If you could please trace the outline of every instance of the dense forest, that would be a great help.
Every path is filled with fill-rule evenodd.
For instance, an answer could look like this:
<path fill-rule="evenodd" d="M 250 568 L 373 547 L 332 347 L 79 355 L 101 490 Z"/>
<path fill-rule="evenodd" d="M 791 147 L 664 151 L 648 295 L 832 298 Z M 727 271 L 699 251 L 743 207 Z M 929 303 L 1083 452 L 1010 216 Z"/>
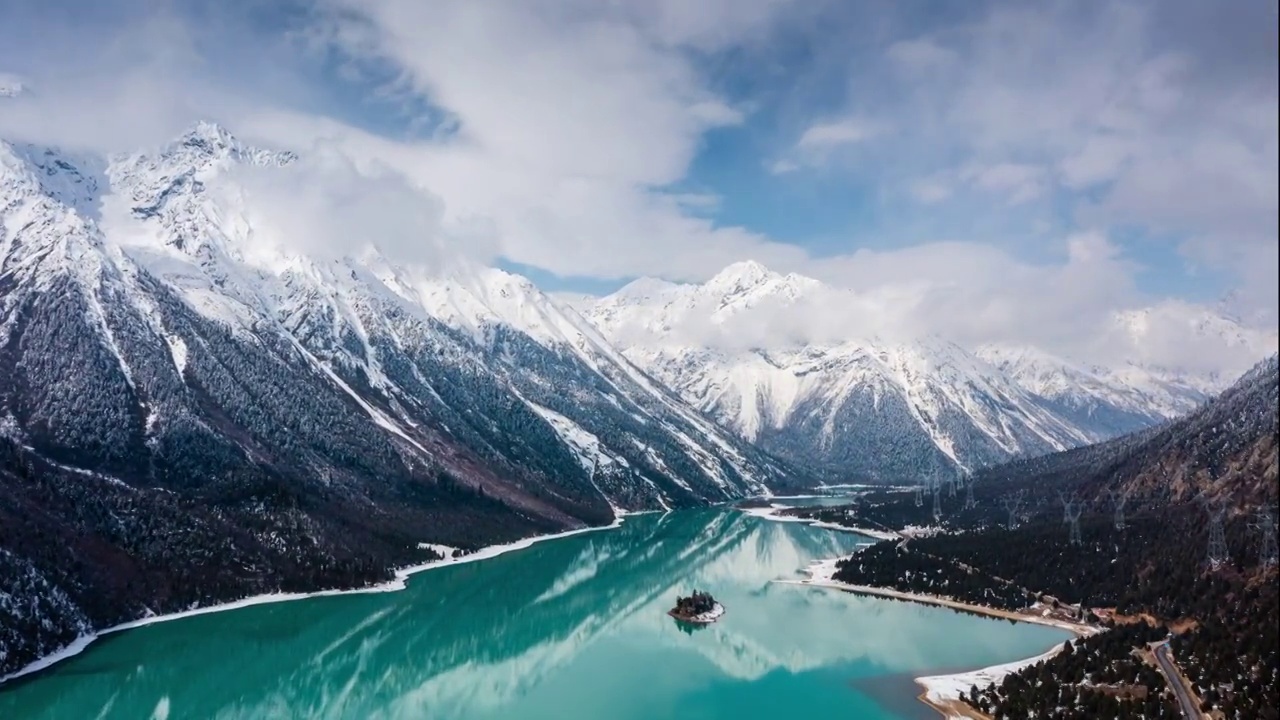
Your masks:
<path fill-rule="evenodd" d="M 999 684 L 971 690 L 963 699 L 974 707 L 997 718 L 1019 718 L 1036 717 L 1048 720 L 1093 720 L 1135 718 L 1180 718 L 1181 714 L 1172 698 L 1164 692 L 1166 683 L 1157 669 L 1132 651 L 1164 638 L 1165 630 L 1140 622 L 1066 644 L 1060 653 L 1019 673 L 1008 675 Z"/>
<path fill-rule="evenodd" d="M 838 563 L 835 579 L 852 584 L 887 587 L 906 592 L 947 597 L 971 604 L 1016 611 L 1033 605 L 1079 607 L 1081 619 L 1112 624 L 1112 619 L 1151 618 L 1161 636 L 1170 629 L 1180 629 L 1173 644 L 1174 654 L 1208 709 L 1219 709 L 1232 718 L 1276 718 L 1277 657 L 1277 571 L 1260 559 L 1261 532 L 1243 515 L 1224 523 L 1229 559 L 1213 571 L 1206 561 L 1209 527 L 1201 507 L 1177 503 L 1133 518 L 1119 531 L 1108 514 L 1080 519 L 1081 544 L 1070 544 L 1067 523 L 1041 519 L 1011 530 L 998 528 L 977 532 L 944 533 L 878 543 Z M 995 696 L 980 693 L 991 708 L 1002 708 L 1003 717 L 1026 717 L 1025 709 L 1038 706 L 1045 717 L 1154 717 L 1136 697 L 1090 692 L 1083 707 L 1096 714 L 1052 714 L 1051 709 L 1061 697 L 1033 683 L 998 702 Z M 1091 683 L 1131 663 L 1130 652 L 1139 646 L 1123 644 L 1114 630 L 1080 642 L 1096 649 Z M 1069 675 L 1053 675 L 1061 663 L 1030 669 L 1015 676 L 1027 680 L 1057 677 L 1063 693 L 1080 691 L 1080 682 Z M 820 514 L 831 518 L 845 508 L 826 508 Z M 1116 706 L 1130 714 L 1114 714 Z"/>
<path fill-rule="evenodd" d="M 847 506 L 796 510 L 791 513 L 848 526 L 906 531 L 903 539 L 880 542 L 838 563 L 835 579 L 852 584 L 881 586 L 1008 610 L 1066 608 L 1112 629 L 1074 644 L 1073 651 L 1009 676 L 998 688 L 976 688 L 965 700 L 1000 717 L 1162 717 L 1174 707 L 1168 693 L 1152 696 L 1154 666 L 1135 664 L 1145 645 L 1171 632 L 1173 655 L 1207 711 L 1226 718 L 1277 718 L 1278 625 L 1276 548 L 1277 486 L 1277 365 L 1274 357 L 1255 368 L 1219 398 L 1184 419 L 1097 446 L 1009 464 L 976 474 L 971 488 L 963 483 L 922 491 L 887 489 L 868 492 Z"/>

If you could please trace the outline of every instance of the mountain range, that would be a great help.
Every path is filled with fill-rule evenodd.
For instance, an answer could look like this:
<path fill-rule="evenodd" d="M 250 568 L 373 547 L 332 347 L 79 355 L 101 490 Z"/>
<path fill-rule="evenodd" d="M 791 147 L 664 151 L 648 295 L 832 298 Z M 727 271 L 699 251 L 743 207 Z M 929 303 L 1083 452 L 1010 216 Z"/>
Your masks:
<path fill-rule="evenodd" d="M 0 637 L 0 672 L 57 648 L 94 627 L 261 592 L 355 584 L 388 577 L 394 567 L 432 558 L 432 543 L 471 548 L 553 530 L 609 523 L 621 511 L 702 505 L 771 491 L 797 479 L 785 465 L 719 427 L 633 366 L 581 319 L 517 276 L 485 268 L 436 275 L 393 267 L 377 254 L 321 259 L 283 252 L 245 204 L 241 171 L 285 172 L 297 156 L 244 145 L 219 125 L 201 124 L 160 149 L 110 158 L 0 141 L 0 526 L 5 530 L 0 555 L 0 624 L 11 637 Z"/>
<path fill-rule="evenodd" d="M 1234 379 L 1130 361 L 1111 367 L 1069 360 L 1030 346 L 986 345 L 968 349 L 938 336 L 913 337 L 843 336 L 831 329 L 860 308 L 855 295 L 801 275 L 776 273 L 753 261 L 736 263 L 703 284 L 679 284 L 643 278 L 604 298 L 574 298 L 573 303 L 629 359 L 740 436 L 777 455 L 838 481 L 893 481 L 970 471 L 1020 456 L 1035 456 L 1099 441 L 1162 422 L 1192 410 Z M 1253 360 L 1275 350 L 1275 336 L 1248 330 L 1222 316 L 1194 309 L 1179 319 L 1222 346 L 1243 347 Z M 1116 314 L 1115 328 L 1140 343 L 1153 314 L 1171 312 L 1160 307 Z"/>
<path fill-rule="evenodd" d="M 427 482 L 441 472 L 525 512 L 562 522 L 610 517 L 611 507 L 636 509 L 719 500 L 762 491 L 784 473 L 769 457 L 723 431 L 638 371 L 573 312 L 565 310 L 522 278 L 490 268 L 437 277 L 393 266 L 375 252 L 325 261 L 279 251 L 238 201 L 235 170 L 246 165 L 276 170 L 296 161 L 295 155 L 246 147 L 219 126 L 204 123 L 158 152 L 109 158 L 75 157 L 47 148 L 1 145 L 0 344 L 0 414 L 10 435 L 58 462 L 170 487 L 201 488 L 243 470 L 363 494 L 371 477 L 383 488 Z"/>
<path fill-rule="evenodd" d="M 201 123 L 163 147 L 110 157 L 0 140 L 0 561 L 0 675 L 56 650 L 98 627 L 262 593 L 360 585 L 390 577 L 394 568 L 435 558 L 433 543 L 469 549 L 539 533 L 607 523 L 626 511 L 697 506 L 812 486 L 817 480 L 896 480 L 951 473 L 1093 442 L 1191 410 L 1223 384 L 1220 379 L 1138 364 L 1104 370 L 1024 347 L 965 348 L 941 338 L 812 340 L 795 334 L 796 313 L 809 312 L 841 293 L 807 277 L 776 274 L 755 263 L 737 263 L 701 286 L 640 279 L 607 298 L 571 301 L 550 296 L 520 276 L 463 262 L 429 270 L 393 262 L 372 248 L 339 257 L 295 252 L 255 210 L 251 178 L 291 172 L 298 155 L 244 144 L 219 125 Z M 1223 317 L 1199 329 L 1234 333 L 1223 342 L 1266 344 Z M 1121 319 L 1137 333 L 1146 319 L 1140 314 Z"/>
<path fill-rule="evenodd" d="M 1107 441 L 1061 453 L 1020 460 L 982 471 L 979 478 L 993 485 L 1011 487 L 1029 484 L 1043 488 L 1076 486 L 1087 499 L 1105 501 L 1107 491 L 1141 497 L 1166 496 L 1174 500 L 1210 499 L 1229 502 L 1233 510 L 1246 511 L 1275 506 L 1278 472 L 1276 440 L 1280 419 L 1280 362 L 1275 354 L 1253 367 L 1212 400 L 1176 420 Z"/>

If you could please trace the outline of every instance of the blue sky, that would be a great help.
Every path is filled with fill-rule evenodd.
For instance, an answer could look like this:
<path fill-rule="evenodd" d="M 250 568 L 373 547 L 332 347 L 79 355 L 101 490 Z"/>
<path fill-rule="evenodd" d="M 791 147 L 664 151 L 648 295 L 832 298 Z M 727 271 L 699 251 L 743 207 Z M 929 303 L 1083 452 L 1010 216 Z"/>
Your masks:
<path fill-rule="evenodd" d="M 0 106 L 0 137 L 120 151 L 166 141 L 198 119 L 213 119 L 254 142 L 340 153 L 355 177 L 335 180 L 342 188 L 397 182 L 440 211 L 439 227 L 423 228 L 425 241 L 525 273 L 547 289 L 603 293 L 639 275 L 697 282 L 742 258 L 873 293 L 909 287 L 934 299 L 939 315 L 1000 310 L 1013 335 L 1051 316 L 1092 322 L 1118 309 L 1162 302 L 1211 303 L 1232 291 L 1233 311 L 1252 324 L 1275 325 L 1277 305 L 1276 4 L 1254 0 L 1212 5 L 1188 0 L 1100 3 L 913 2 L 814 0 L 654 0 L 604 4 L 583 0 L 471 3 L 453 0 L 179 1 L 112 0 L 89 5 L 16 0 L 0 25 L 0 72 L 30 89 Z M 420 260 L 412 235 L 379 236 L 375 226 L 366 241 Z M 385 216 L 420 211 L 386 204 Z"/>

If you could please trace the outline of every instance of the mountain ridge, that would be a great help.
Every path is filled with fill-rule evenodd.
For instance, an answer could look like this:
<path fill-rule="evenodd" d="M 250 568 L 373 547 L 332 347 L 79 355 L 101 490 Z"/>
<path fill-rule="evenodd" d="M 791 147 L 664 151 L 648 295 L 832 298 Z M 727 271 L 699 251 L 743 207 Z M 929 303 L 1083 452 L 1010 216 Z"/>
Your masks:
<path fill-rule="evenodd" d="M 1194 409 L 1227 384 L 1220 378 L 1129 362 L 1114 368 L 1071 361 L 1029 346 L 982 346 L 969 350 L 936 336 L 880 336 L 853 315 L 876 312 L 873 300 L 801 275 L 775 273 L 756 261 L 731 264 L 703 284 L 680 284 L 643 277 L 595 301 L 575 299 L 574 304 L 633 362 L 678 391 L 689 402 L 768 451 L 843 480 L 897 480 L 967 471 L 1013 458 L 1058 451 L 1148 427 Z M 1200 334 L 1233 331 L 1223 344 L 1261 350 L 1274 346 L 1274 338 L 1249 335 L 1227 318 L 1193 318 Z M 1117 314 L 1115 332 L 1152 333 L 1149 315 L 1174 311 L 1160 309 Z M 893 428 L 878 434 L 869 425 Z"/>
<path fill-rule="evenodd" d="M 622 358 L 585 321 L 523 280 L 497 270 L 456 268 L 441 274 L 393 264 L 373 250 L 318 259 L 295 251 L 268 234 L 236 173 L 247 165 L 266 173 L 287 172 L 300 156 L 245 145 L 219 125 L 201 124 L 158 150 L 104 158 L 0 141 L 0 525 L 6 528 L 0 575 L 10 592 L 0 604 L 0 675 L 95 629 L 141 617 L 271 592 L 358 586 L 389 578 L 393 568 L 432 559 L 431 543 L 468 548 L 571 528 L 606 524 L 623 511 L 698 506 L 764 493 L 802 480 L 786 465 L 724 431 Z"/>

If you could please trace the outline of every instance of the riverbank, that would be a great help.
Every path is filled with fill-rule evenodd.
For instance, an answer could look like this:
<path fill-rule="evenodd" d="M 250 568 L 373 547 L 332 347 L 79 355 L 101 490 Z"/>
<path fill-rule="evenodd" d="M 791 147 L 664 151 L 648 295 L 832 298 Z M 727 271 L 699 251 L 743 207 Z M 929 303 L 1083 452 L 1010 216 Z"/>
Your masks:
<path fill-rule="evenodd" d="M 777 522 L 795 522 L 804 523 L 817 528 L 855 533 L 869 537 L 876 540 L 893 540 L 902 539 L 903 535 L 899 533 L 845 525 L 833 523 L 806 518 L 783 515 L 779 513 L 789 506 L 775 504 L 765 508 L 735 508 L 740 512 L 760 518 Z"/>
<path fill-rule="evenodd" d="M 403 590 L 409 577 L 430 570 L 487 559 L 527 548 L 537 543 L 569 537 L 590 532 L 614 529 L 620 526 L 627 515 L 640 513 L 621 513 L 608 525 L 579 528 L 558 533 L 534 536 L 503 544 L 484 547 L 474 552 L 456 557 L 448 557 L 396 570 L 393 579 L 377 585 L 355 588 L 335 588 L 303 593 L 269 593 L 168 614 L 148 616 L 80 636 L 63 648 L 43 657 L 8 675 L 0 677 L 0 688 L 5 683 L 40 671 L 81 653 L 95 640 L 106 635 L 159 623 L 212 613 L 228 611 L 252 606 L 328 596 L 393 592 Z"/>
<path fill-rule="evenodd" d="M 970 604 L 936 596 L 912 594 L 886 588 L 854 585 L 833 580 L 838 557 L 817 562 L 804 569 L 810 578 L 799 580 L 776 580 L 781 583 L 820 587 L 869 596 L 896 599 L 928 605 L 937 606 L 989 617 L 1050 626 L 1066 630 L 1078 637 L 1093 635 L 1106 630 L 1101 627 L 1034 614 Z M 983 686 L 999 682 L 1009 674 L 1051 658 L 1063 649 L 1063 644 L 1058 644 L 1044 653 L 1034 657 L 961 673 L 914 678 L 923 689 L 919 699 L 947 718 L 986 720 L 987 716 L 970 707 L 960 699 L 961 693 L 966 692 L 974 685 Z"/>

